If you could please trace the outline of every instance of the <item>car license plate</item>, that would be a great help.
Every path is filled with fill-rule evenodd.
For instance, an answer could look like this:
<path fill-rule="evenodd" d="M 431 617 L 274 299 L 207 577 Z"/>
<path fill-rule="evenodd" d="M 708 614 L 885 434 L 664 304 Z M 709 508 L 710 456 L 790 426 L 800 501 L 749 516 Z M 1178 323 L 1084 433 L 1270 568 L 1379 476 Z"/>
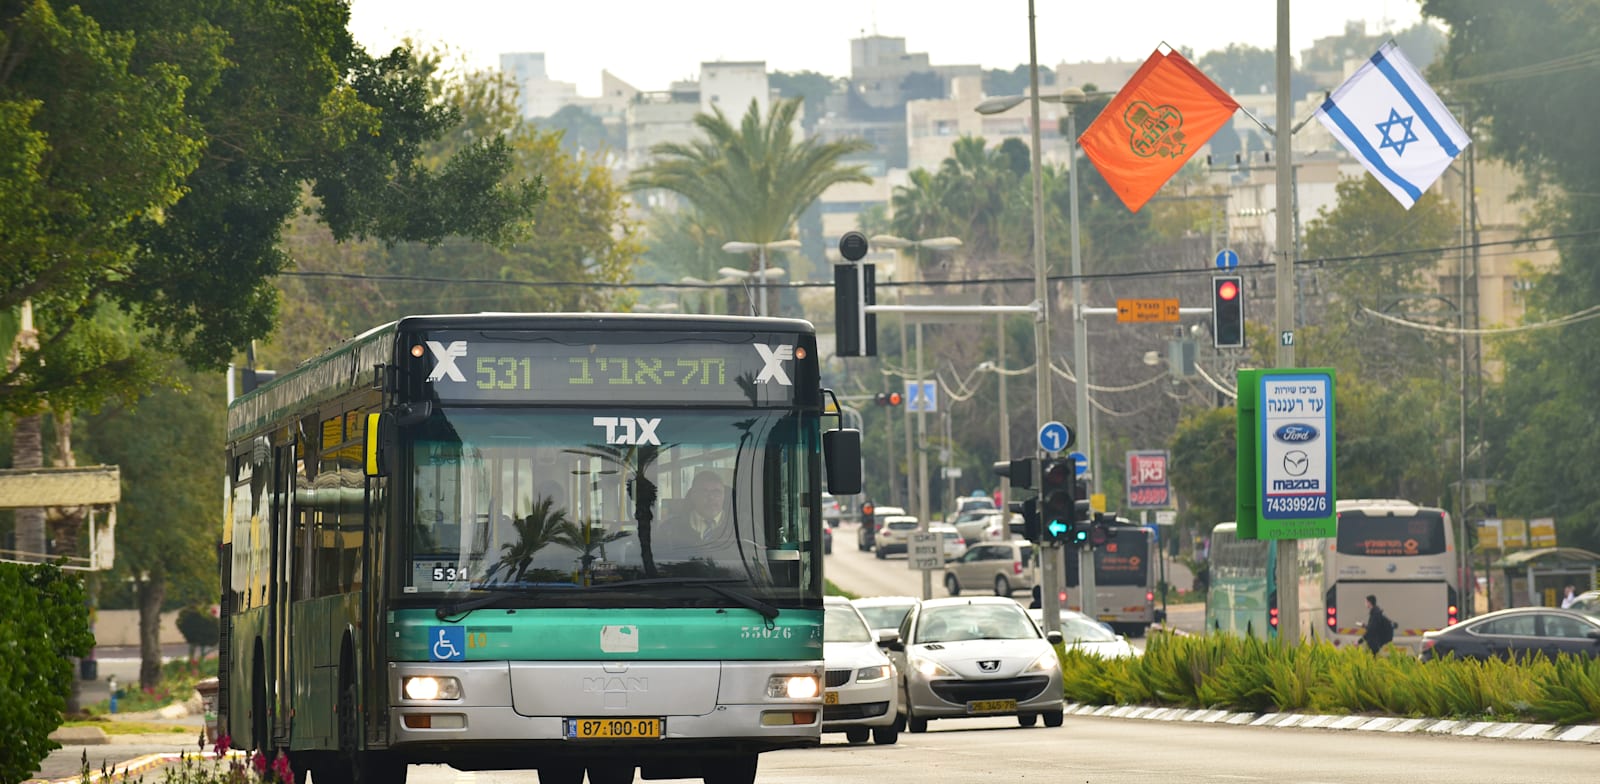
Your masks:
<path fill-rule="evenodd" d="M 829 691 L 825 693 L 824 704 L 829 705 L 837 705 L 839 702 L 839 693 L 835 691 Z"/>
<path fill-rule="evenodd" d="M 967 706 L 968 714 L 979 714 L 1013 712 L 1017 711 L 1017 701 L 1013 699 L 1003 700 L 986 700 L 968 701 Z"/>
<path fill-rule="evenodd" d="M 658 718 L 567 718 L 566 723 L 566 738 L 573 739 L 660 738 L 664 736 L 664 719 Z"/>

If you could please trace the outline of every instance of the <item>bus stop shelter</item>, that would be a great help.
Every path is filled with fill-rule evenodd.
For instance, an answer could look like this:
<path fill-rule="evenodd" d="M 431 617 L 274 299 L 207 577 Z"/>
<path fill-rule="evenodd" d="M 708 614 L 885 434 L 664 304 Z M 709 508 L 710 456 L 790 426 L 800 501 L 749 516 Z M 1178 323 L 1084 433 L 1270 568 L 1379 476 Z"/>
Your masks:
<path fill-rule="evenodd" d="M 1600 566 L 1600 554 L 1579 548 L 1563 547 L 1549 547 L 1512 552 L 1491 564 L 1493 588 L 1490 594 L 1490 610 L 1527 606 L 1558 606 L 1565 585 L 1573 585 L 1580 592 L 1596 587 L 1596 576 Z"/>

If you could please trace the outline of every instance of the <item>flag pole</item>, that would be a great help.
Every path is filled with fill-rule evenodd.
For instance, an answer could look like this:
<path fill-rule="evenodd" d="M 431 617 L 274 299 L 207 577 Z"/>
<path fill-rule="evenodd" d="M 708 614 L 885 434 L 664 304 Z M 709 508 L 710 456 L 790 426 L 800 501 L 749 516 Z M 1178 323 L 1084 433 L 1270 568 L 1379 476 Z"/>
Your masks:
<path fill-rule="evenodd" d="M 1277 80 L 1276 106 L 1279 131 L 1274 136 L 1276 160 L 1276 253 L 1275 274 L 1276 368 L 1295 368 L 1293 336 L 1296 318 L 1296 287 L 1294 263 L 1297 245 L 1294 229 L 1293 210 L 1294 205 L 1291 134 L 1288 128 L 1291 115 L 1290 0 L 1277 0 L 1276 72 Z M 1298 543 L 1296 539 L 1280 539 L 1275 542 L 1277 561 L 1277 588 L 1279 619 L 1278 638 L 1294 645 L 1300 641 Z"/>

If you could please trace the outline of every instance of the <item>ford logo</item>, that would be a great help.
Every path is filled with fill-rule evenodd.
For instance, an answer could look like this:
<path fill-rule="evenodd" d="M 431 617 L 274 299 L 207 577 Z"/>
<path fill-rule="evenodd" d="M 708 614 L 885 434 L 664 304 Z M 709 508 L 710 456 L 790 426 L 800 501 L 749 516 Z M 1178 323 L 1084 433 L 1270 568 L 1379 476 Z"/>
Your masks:
<path fill-rule="evenodd" d="M 1274 439 L 1284 443 L 1306 443 L 1315 440 L 1320 432 L 1310 424 L 1285 424 L 1274 431 Z"/>

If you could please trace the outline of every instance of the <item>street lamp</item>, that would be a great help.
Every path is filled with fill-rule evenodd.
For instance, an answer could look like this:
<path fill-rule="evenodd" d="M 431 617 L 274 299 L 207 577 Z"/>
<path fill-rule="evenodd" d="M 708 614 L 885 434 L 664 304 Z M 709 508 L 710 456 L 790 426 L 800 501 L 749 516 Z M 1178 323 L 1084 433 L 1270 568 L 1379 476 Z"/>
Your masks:
<path fill-rule="evenodd" d="M 742 254 L 757 252 L 759 256 L 758 276 L 760 280 L 758 315 L 767 316 L 766 282 L 768 277 L 767 266 L 767 252 L 771 250 L 780 251 L 797 250 L 801 248 L 800 240 L 787 239 L 762 243 L 731 241 L 724 244 L 722 250 L 729 253 Z M 727 273 L 719 271 L 722 275 Z"/>
<path fill-rule="evenodd" d="M 1040 430 L 1050 421 L 1051 405 L 1049 334 L 1049 307 L 1044 236 L 1044 207 L 1040 134 L 1039 88 L 1034 1 L 1028 0 L 1029 65 L 1030 86 L 1028 95 L 1031 113 L 1030 144 L 1033 196 L 1033 256 L 1035 271 L 1035 296 L 1038 306 L 1035 333 L 1036 365 L 1036 420 Z M 1060 584 L 1057 549 L 1052 546 L 1041 560 L 1041 578 L 1049 589 L 1040 592 L 1046 631 L 1058 631 L 1060 602 L 1055 587 Z M 1078 273 L 1076 205 L 1077 201 L 1075 166 L 1073 170 L 1071 197 L 1074 276 Z M 1042 460 L 1038 460 L 1035 487 L 1043 487 Z M 1081 291 L 1075 288 L 1075 310 L 1081 311 Z M 1085 612 L 1095 615 L 1090 602 L 1081 602 Z M 1079 376 L 1078 388 L 1085 393 L 1084 378 Z M 1080 412 L 1080 432 L 1086 418 Z M 990 107 L 986 113 L 1005 110 Z M 1080 591 L 1085 583 L 1080 578 Z"/>
<path fill-rule="evenodd" d="M 1036 256 L 1042 257 L 1042 223 L 1043 219 L 1041 169 L 1039 165 L 1039 123 L 1038 104 L 1042 101 L 1067 105 L 1067 135 L 1072 153 L 1069 169 L 1069 214 L 1073 299 L 1074 347 L 1073 352 L 1076 429 L 1079 448 L 1090 460 L 1090 479 L 1097 488 L 1100 478 L 1093 458 L 1089 396 L 1088 355 L 1079 225 L 1077 160 L 1076 107 L 1087 101 L 1087 93 L 1076 87 L 1068 87 L 1054 95 L 1039 95 L 1036 81 L 1029 95 L 992 97 L 980 102 L 975 110 L 982 114 L 1000 114 L 1028 101 L 1033 113 L 1032 147 L 1031 152 L 1034 158 Z"/>
<path fill-rule="evenodd" d="M 891 235 L 882 234 L 871 237 L 870 246 L 903 250 L 911 248 L 914 253 L 924 248 L 937 251 L 947 251 L 962 247 L 963 243 L 959 238 L 951 236 L 938 237 L 914 240 Z M 908 500 L 925 527 L 931 519 L 928 498 L 926 456 L 919 447 L 918 452 L 918 478 Z M 921 327 L 919 321 L 917 332 L 915 373 L 917 382 L 923 381 Z M 925 440 L 925 415 L 919 410 L 917 421 L 917 438 L 920 446 Z M 910 456 L 913 452 L 910 427 L 908 423 L 905 433 L 905 445 L 908 464 L 908 480 L 910 471 Z M 907 353 L 905 319 L 902 315 L 901 322 L 901 357 Z M 914 258 L 913 278 L 920 278 L 919 253 Z M 924 599 L 932 593 L 930 588 L 924 591 Z M 910 411 L 908 406 L 906 414 L 909 424 Z M 925 573 L 925 584 L 929 580 Z"/>

